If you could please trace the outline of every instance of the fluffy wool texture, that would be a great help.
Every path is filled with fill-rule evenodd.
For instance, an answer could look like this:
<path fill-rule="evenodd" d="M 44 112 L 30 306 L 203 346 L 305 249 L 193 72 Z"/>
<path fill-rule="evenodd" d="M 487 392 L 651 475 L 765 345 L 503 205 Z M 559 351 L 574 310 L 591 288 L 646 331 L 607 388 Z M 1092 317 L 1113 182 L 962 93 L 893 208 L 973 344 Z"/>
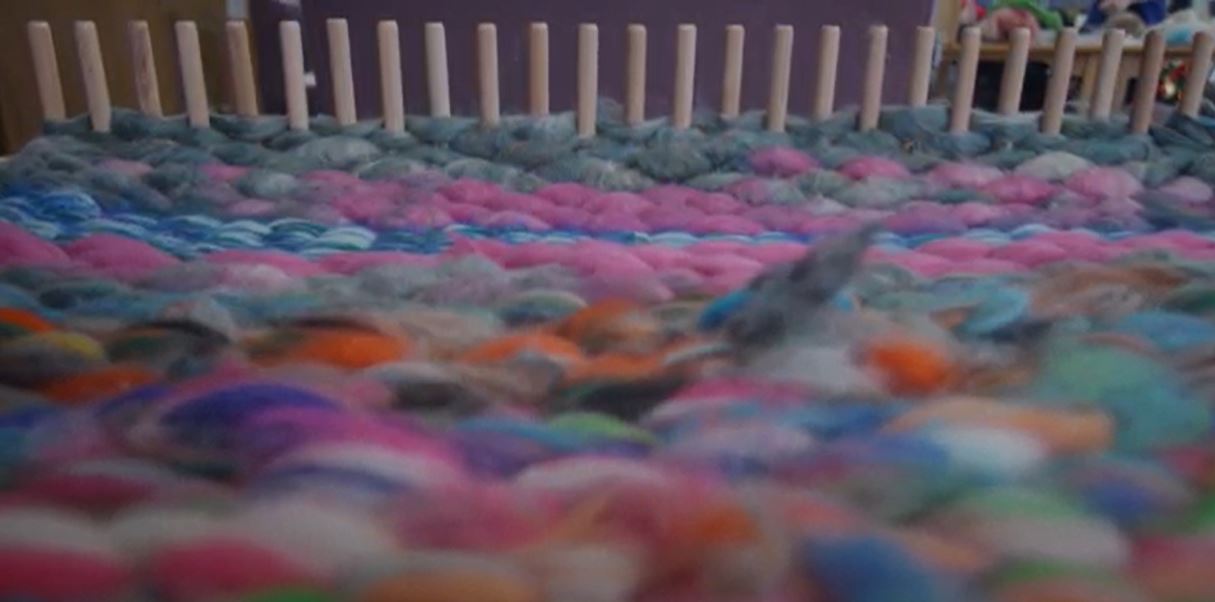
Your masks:
<path fill-rule="evenodd" d="M 632 128 L 604 103 L 595 139 L 578 139 L 571 115 L 507 118 L 494 130 L 468 119 L 410 118 L 406 134 L 316 117 L 307 132 L 288 131 L 284 118 L 213 116 L 211 131 L 119 111 L 112 135 L 92 134 L 83 118 L 55 124 L 0 169 L 0 599 L 31 600 L 339 600 L 429 602 L 889 601 L 1202 600 L 1215 598 L 1213 398 L 1215 329 L 1215 169 L 1211 123 L 1176 116 L 1144 137 L 1125 137 L 1122 124 L 1068 119 L 1061 137 L 1038 136 L 1025 120 L 978 114 L 971 135 L 949 135 L 943 107 L 884 110 L 879 131 L 856 133 L 851 113 L 815 124 L 792 118 L 787 134 L 767 133 L 758 113 L 729 121 L 703 114 L 687 132 L 657 120 Z"/>

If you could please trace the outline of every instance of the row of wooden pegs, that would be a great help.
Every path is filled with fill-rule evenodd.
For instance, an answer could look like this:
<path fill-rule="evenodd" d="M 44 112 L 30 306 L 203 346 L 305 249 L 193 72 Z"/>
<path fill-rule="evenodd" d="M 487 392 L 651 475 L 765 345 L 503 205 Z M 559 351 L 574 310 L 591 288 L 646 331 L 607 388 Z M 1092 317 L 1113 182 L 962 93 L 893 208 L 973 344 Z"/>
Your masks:
<path fill-rule="evenodd" d="M 92 128 L 101 132 L 109 131 L 112 112 L 104 63 L 94 22 L 78 21 L 74 30 Z M 396 21 L 380 21 L 377 30 L 382 117 L 386 130 L 403 131 L 405 120 L 399 29 Z M 189 124 L 201 128 L 209 127 L 210 113 L 196 23 L 184 20 L 175 24 L 179 71 L 182 78 Z M 288 124 L 294 129 L 308 129 L 309 116 L 300 23 L 286 20 L 279 27 Z M 578 27 L 576 120 L 579 136 L 594 136 L 598 94 L 599 32 L 595 23 Z M 345 19 L 329 19 L 327 27 L 335 116 L 342 125 L 353 124 L 357 119 L 349 27 Z M 52 33 L 47 22 L 30 22 L 28 32 L 37 74 L 37 86 L 45 120 L 63 120 L 66 114 Z M 790 80 L 794 48 L 794 28 L 788 24 L 774 26 L 766 122 L 769 130 L 784 131 L 788 117 Z M 1043 133 L 1058 134 L 1067 105 L 1078 33 L 1070 28 L 1057 35 L 1046 99 L 1039 123 Z M 497 27 L 485 22 L 476 29 L 479 120 L 488 128 L 501 121 Z M 870 27 L 857 129 L 864 131 L 877 128 L 883 102 L 888 30 L 883 24 Z M 259 111 L 249 36 L 245 22 L 231 21 L 225 27 L 236 113 L 255 117 Z M 970 127 L 981 40 L 977 27 L 962 31 L 958 67 L 950 102 L 950 132 L 965 133 Z M 671 124 L 678 130 L 691 127 L 696 69 L 696 25 L 678 25 Z M 429 113 L 437 117 L 451 116 L 446 34 L 442 23 L 426 23 L 423 30 Z M 1131 113 L 1131 132 L 1144 133 L 1149 127 L 1165 51 L 1164 36 L 1155 30 L 1146 36 Z M 162 115 L 155 64 L 147 21 L 135 21 L 128 25 L 139 111 L 155 116 Z M 817 121 L 834 114 L 841 30 L 837 25 L 820 29 L 815 90 L 809 115 Z M 625 117 L 629 124 L 645 121 L 647 27 L 635 23 L 627 28 Z M 1087 109 L 1091 119 L 1109 119 L 1113 107 L 1125 37 L 1120 29 L 1104 32 L 1094 95 Z M 543 116 L 550 112 L 548 25 L 534 22 L 528 29 L 528 106 L 530 115 Z M 745 29 L 739 25 L 726 26 L 720 113 L 727 118 L 740 114 Z M 1029 29 L 1014 31 L 1008 48 L 998 110 L 1003 115 L 1018 113 L 1032 38 Z M 928 103 L 937 37 L 932 27 L 917 27 L 906 103 L 914 108 Z M 1210 70 L 1215 37 L 1205 32 L 1195 37 L 1190 58 L 1191 73 L 1179 109 L 1187 115 L 1198 115 L 1205 79 Z"/>

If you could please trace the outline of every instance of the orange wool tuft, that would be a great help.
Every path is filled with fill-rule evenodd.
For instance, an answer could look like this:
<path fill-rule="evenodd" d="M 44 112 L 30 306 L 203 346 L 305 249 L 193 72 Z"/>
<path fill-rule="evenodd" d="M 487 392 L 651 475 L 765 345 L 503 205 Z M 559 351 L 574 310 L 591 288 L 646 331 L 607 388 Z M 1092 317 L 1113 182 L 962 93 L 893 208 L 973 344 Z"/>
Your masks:
<path fill-rule="evenodd" d="M 580 340 L 588 336 L 603 325 L 613 320 L 633 312 L 641 311 L 640 306 L 633 302 L 625 300 L 606 300 L 588 306 L 567 317 L 553 328 L 556 334 L 575 340 Z"/>
<path fill-rule="evenodd" d="M 943 350 L 936 346 L 912 339 L 899 338 L 879 340 L 867 346 L 864 355 L 864 362 L 881 374 L 886 385 L 893 393 L 903 395 L 927 395 L 941 391 L 953 381 L 956 375 L 954 366 Z"/>
<path fill-rule="evenodd" d="M 0 324 L 6 324 L 18 327 L 26 330 L 32 333 L 44 332 L 54 330 L 55 326 L 38 315 L 30 311 L 14 308 L 0 307 Z"/>
<path fill-rule="evenodd" d="M 622 354 L 604 354 L 590 359 L 571 370 L 567 375 L 567 382 L 579 382 L 601 380 L 630 380 L 641 379 L 654 376 L 662 370 L 663 364 L 663 356 Z"/>
<path fill-rule="evenodd" d="M 736 505 L 715 504 L 690 515 L 683 529 L 685 536 L 702 545 L 734 545 L 756 540 L 760 537 L 760 529 L 754 518 L 742 508 Z"/>
<path fill-rule="evenodd" d="M 64 378 L 44 387 L 41 392 L 48 398 L 70 405 L 76 405 L 117 395 L 138 387 L 156 382 L 159 378 L 156 374 L 134 366 L 116 365 L 74 375 Z"/>
<path fill-rule="evenodd" d="M 526 332 L 493 339 L 480 344 L 463 353 L 459 359 L 468 363 L 496 363 L 508 361 L 524 353 L 531 353 L 570 363 L 581 361 L 583 357 L 582 351 L 575 343 L 555 335 L 538 332 Z"/>
<path fill-rule="evenodd" d="M 261 363 L 268 365 L 311 362 L 327 364 L 346 369 L 362 369 L 376 365 L 404 359 L 412 349 L 407 340 L 377 333 L 356 330 L 336 329 L 307 330 L 298 342 L 279 353 L 265 359 Z"/>

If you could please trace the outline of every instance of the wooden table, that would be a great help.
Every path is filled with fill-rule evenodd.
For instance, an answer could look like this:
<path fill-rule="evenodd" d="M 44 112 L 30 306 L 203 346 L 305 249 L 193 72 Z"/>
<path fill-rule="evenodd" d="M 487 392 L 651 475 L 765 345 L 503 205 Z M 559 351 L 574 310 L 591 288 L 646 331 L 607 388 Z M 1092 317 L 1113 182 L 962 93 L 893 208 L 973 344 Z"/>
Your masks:
<path fill-rule="evenodd" d="M 1073 76 L 1082 78 L 1078 98 L 1085 102 L 1090 101 L 1094 93 L 1103 37 L 1099 34 L 1082 34 L 1077 39 Z M 1122 106 L 1130 80 L 1137 76 L 1144 48 L 1143 39 L 1127 37 L 1125 41 L 1114 98 L 1118 106 Z M 942 49 L 942 59 L 938 68 L 936 86 L 936 95 L 942 94 L 946 90 L 949 67 L 959 59 L 961 50 L 957 41 L 949 41 Z M 1030 46 L 1029 57 L 1030 62 L 1052 63 L 1054 52 L 1054 35 L 1043 34 Z M 980 61 L 1002 62 L 1008 56 L 1010 45 L 1006 42 L 985 42 L 980 49 Z M 1191 52 L 1191 46 L 1166 46 L 1165 61 L 1188 58 Z"/>

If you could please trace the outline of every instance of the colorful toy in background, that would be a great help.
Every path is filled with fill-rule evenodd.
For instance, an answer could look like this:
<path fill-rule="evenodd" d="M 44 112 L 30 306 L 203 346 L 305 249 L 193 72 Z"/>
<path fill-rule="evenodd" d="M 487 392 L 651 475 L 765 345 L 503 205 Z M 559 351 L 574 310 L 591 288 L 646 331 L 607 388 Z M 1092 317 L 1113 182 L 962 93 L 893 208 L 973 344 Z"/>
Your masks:
<path fill-rule="evenodd" d="M 1086 30 L 1115 28 L 1122 29 L 1135 36 L 1141 35 L 1149 28 L 1163 22 L 1168 15 L 1167 0 L 1094 0 L 1086 18 L 1085 25 Z"/>
<path fill-rule="evenodd" d="M 1041 30 L 1059 30 L 1063 24 L 1061 17 L 1040 0 L 996 0 L 988 5 L 985 9 L 974 4 L 972 0 L 964 0 L 962 15 L 960 19 L 961 25 L 979 25 L 985 40 L 998 41 L 1007 39 L 1011 32 L 1020 28 L 1028 28 L 1036 36 Z"/>

